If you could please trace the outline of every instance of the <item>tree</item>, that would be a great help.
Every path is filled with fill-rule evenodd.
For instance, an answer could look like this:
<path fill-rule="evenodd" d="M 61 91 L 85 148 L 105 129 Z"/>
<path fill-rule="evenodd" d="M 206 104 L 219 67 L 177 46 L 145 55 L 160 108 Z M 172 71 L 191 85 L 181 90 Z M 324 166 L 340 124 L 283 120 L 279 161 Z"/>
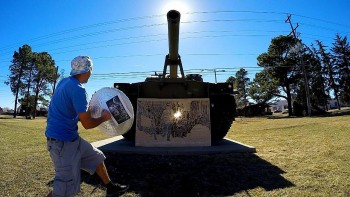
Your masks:
<path fill-rule="evenodd" d="M 28 116 L 28 119 L 31 117 L 35 118 L 37 114 L 38 114 L 37 109 L 46 108 L 45 106 L 48 105 L 48 100 L 43 97 L 44 96 L 40 96 L 37 98 L 36 99 L 35 95 L 30 95 L 28 99 L 27 93 L 24 97 L 18 99 L 19 104 L 20 102 L 21 107 L 19 108 L 20 110 L 20 114 L 24 112 L 22 111 L 25 110 L 25 115 L 28 113 L 30 116 Z M 41 102 L 41 105 L 35 105 L 35 98 L 36 100 Z"/>
<path fill-rule="evenodd" d="M 309 54 L 305 56 L 307 57 L 307 58 L 305 62 L 308 66 L 309 65 L 307 70 L 310 88 L 310 96 L 311 102 L 314 108 L 316 108 L 319 106 L 326 106 L 328 102 L 329 96 L 325 83 L 325 78 L 323 74 L 323 69 L 321 63 L 315 56 L 315 54 Z"/>
<path fill-rule="evenodd" d="M 350 103 L 350 46 L 346 36 L 342 38 L 339 34 L 337 34 L 331 50 L 333 53 L 334 63 L 338 71 L 339 79 L 339 95 L 341 95 L 341 99 L 343 102 Z"/>
<path fill-rule="evenodd" d="M 32 95 L 25 94 L 23 97 L 18 99 L 18 101 L 20 104 L 19 110 L 19 114 L 22 115 L 24 109 L 25 112 L 26 118 L 28 113 L 28 115 L 33 114 L 34 110 L 34 96 Z"/>
<path fill-rule="evenodd" d="M 54 84 L 60 76 L 57 74 L 57 70 L 55 66 L 54 67 L 55 63 L 51 56 L 46 52 L 36 53 L 32 51 L 30 45 L 24 45 L 18 49 L 20 50 L 14 52 L 12 63 L 9 68 L 11 73 L 8 80 L 4 83 L 10 86 L 12 91 L 16 98 L 15 103 L 15 110 L 14 117 L 16 117 L 17 101 L 19 101 L 26 106 L 26 116 L 28 119 L 30 108 L 34 110 L 33 117 L 35 118 L 38 101 L 40 101 L 47 106 L 48 101 L 44 98 L 52 94 L 49 87 L 50 84 Z M 19 96 L 23 96 L 20 100 Z"/>
<path fill-rule="evenodd" d="M 340 90 L 339 82 L 338 69 L 335 64 L 334 61 L 333 57 L 331 53 L 326 51 L 326 46 L 324 46 L 322 42 L 316 39 L 316 43 L 318 47 L 319 48 L 315 51 L 320 61 L 322 67 L 322 71 L 324 76 L 326 88 L 326 92 L 327 92 L 329 96 L 329 91 L 333 90 L 335 98 L 337 101 L 338 105 L 338 109 L 340 110 L 339 99 L 339 88 Z"/>
<path fill-rule="evenodd" d="M 248 99 L 247 101 L 248 93 L 248 86 L 250 81 L 251 80 L 247 77 L 248 73 L 245 69 L 241 68 L 240 70 L 236 72 L 236 74 L 233 86 L 235 90 L 236 89 L 239 92 L 237 96 L 236 94 L 236 100 L 237 106 L 241 107 L 246 106 Z"/>
<path fill-rule="evenodd" d="M 282 89 L 285 92 L 286 96 L 280 95 L 282 97 L 286 99 L 288 103 L 288 108 L 289 116 L 293 115 L 292 114 L 291 95 L 291 85 L 295 84 L 298 79 L 300 79 L 300 72 L 300 66 L 297 66 L 299 60 L 297 57 L 297 53 L 294 49 L 296 45 L 300 41 L 290 36 L 277 36 L 279 37 L 273 38 L 267 52 L 260 54 L 257 58 L 258 62 L 257 64 L 265 69 L 269 74 L 277 83 Z"/>
<path fill-rule="evenodd" d="M 36 112 L 36 107 L 38 103 L 39 98 L 44 99 L 44 96 L 52 94 L 51 93 L 48 85 L 54 83 L 58 78 L 56 71 L 55 63 L 51 56 L 46 52 L 41 52 L 43 53 L 34 53 L 34 62 L 35 68 L 33 74 L 33 80 L 32 91 L 34 94 L 34 110 L 33 117 L 35 120 Z"/>
<path fill-rule="evenodd" d="M 278 88 L 277 81 L 270 76 L 267 70 L 263 70 L 255 75 L 255 77 L 250 85 L 248 95 L 258 104 L 268 104 L 270 100 L 277 96 L 280 96 L 280 92 Z"/>
<path fill-rule="evenodd" d="M 232 83 L 232 85 L 235 81 L 236 80 L 235 77 L 231 76 L 226 80 L 226 83 Z"/>
<path fill-rule="evenodd" d="M 23 45 L 23 46 L 19 48 L 18 53 L 16 50 L 14 53 L 12 62 L 10 66 L 9 65 L 10 74 L 8 77 L 8 81 L 5 82 L 5 84 L 10 85 L 11 90 L 13 94 L 15 97 L 15 101 L 14 112 L 13 117 L 16 118 L 16 114 L 17 104 L 19 94 L 23 95 L 25 91 L 25 83 L 24 79 L 28 73 L 32 58 L 32 50 L 30 46 L 28 45 Z"/>
<path fill-rule="evenodd" d="M 294 85 L 295 100 L 301 108 L 299 114 L 307 114 L 307 111 L 304 109 L 307 109 L 307 97 L 309 96 L 310 100 L 310 103 L 315 112 L 319 112 L 323 111 L 319 109 L 319 106 L 327 106 L 327 101 L 329 97 L 326 93 L 326 87 L 320 59 L 315 52 L 315 48 L 312 50 L 307 47 L 303 53 L 303 62 L 305 65 L 305 71 L 307 76 L 307 80 L 302 78 L 297 81 L 295 87 Z M 309 94 L 308 96 L 307 93 L 306 87 L 310 88 L 309 89 Z M 299 74 L 304 76 L 304 72 Z M 305 85 L 305 81 L 307 81 L 307 86 Z M 293 109 L 296 113 L 297 109 Z"/>

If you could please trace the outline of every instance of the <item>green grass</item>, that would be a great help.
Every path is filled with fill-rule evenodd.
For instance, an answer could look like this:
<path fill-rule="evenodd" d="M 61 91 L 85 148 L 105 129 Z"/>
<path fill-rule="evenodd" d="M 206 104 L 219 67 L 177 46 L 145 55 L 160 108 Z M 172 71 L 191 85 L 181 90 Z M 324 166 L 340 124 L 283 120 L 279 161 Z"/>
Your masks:
<path fill-rule="evenodd" d="M 350 196 L 350 115 L 339 116 L 294 118 L 280 117 L 276 118 L 237 118 L 227 136 L 232 139 L 256 147 L 257 154 L 226 154 L 191 156 L 110 155 L 106 161 L 107 166 L 112 178 L 131 184 L 130 191 L 123 196 L 153 196 L 157 195 L 180 196 L 324 196 Z M 54 174 L 51 160 L 46 149 L 46 140 L 44 136 L 45 119 L 27 120 L 0 117 L 0 196 L 44 196 L 52 187 L 46 184 L 52 179 Z M 86 178 L 82 185 L 82 193 L 78 196 L 105 196 L 104 188 L 98 187 L 99 182 L 93 178 Z M 96 129 L 86 131 L 82 129 L 80 134 L 90 142 L 108 138 L 106 134 Z"/>
<path fill-rule="evenodd" d="M 44 132 L 46 124 L 46 119 L 40 118 L 33 120 L 26 120 L 21 118 L 15 119 L 2 116 L 0 119 L 0 165 L 0 196 L 44 196 L 51 189 L 46 185 L 54 176 L 53 166 L 47 150 L 46 149 L 46 139 L 44 135 Z M 84 131 L 80 133 L 86 139 L 90 141 L 95 141 L 107 138 L 108 136 L 99 130 L 93 129 L 95 130 Z"/>
<path fill-rule="evenodd" d="M 282 176 L 296 186 L 280 190 L 265 193 L 256 189 L 249 191 L 253 195 L 273 195 L 278 196 L 282 195 L 299 196 L 350 196 L 350 123 L 350 116 L 335 116 L 333 117 L 297 118 L 288 118 L 274 119 L 258 118 L 237 120 L 228 136 L 256 147 L 258 156 L 278 167 L 285 172 Z"/>

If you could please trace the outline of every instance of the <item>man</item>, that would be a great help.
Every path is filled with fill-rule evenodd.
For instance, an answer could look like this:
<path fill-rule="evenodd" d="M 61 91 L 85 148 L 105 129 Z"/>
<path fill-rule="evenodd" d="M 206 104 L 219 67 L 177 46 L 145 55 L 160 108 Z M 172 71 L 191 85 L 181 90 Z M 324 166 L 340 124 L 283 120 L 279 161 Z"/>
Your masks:
<path fill-rule="evenodd" d="M 48 196 L 73 196 L 80 191 L 80 168 L 92 174 L 96 173 L 101 179 L 106 186 L 107 190 L 107 196 L 111 196 L 122 193 L 128 189 L 128 186 L 117 184 L 111 182 L 104 163 L 105 157 L 103 153 L 79 136 L 77 124 L 79 120 L 85 129 L 89 129 L 94 128 L 111 118 L 111 114 L 107 110 L 103 110 L 100 118 L 92 118 L 88 106 L 86 90 L 82 84 L 87 83 L 92 73 L 93 62 L 88 56 L 78 56 L 72 60 L 70 76 L 61 80 L 57 87 L 50 104 L 45 134 L 47 138 L 47 147 L 54 165 L 55 171 L 55 176 L 53 184 L 53 191 L 48 194 Z"/>

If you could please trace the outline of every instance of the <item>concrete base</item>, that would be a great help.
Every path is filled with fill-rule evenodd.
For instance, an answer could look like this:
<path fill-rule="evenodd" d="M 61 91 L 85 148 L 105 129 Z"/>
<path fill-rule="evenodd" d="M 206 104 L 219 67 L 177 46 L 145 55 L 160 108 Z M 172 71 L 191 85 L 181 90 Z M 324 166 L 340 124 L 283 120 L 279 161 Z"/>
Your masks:
<path fill-rule="evenodd" d="M 141 147 L 135 146 L 135 142 L 126 140 L 121 136 L 115 136 L 117 137 L 110 138 L 103 140 L 94 142 L 91 144 L 100 149 L 100 150 L 104 152 L 109 152 L 129 154 L 141 154 L 164 155 L 185 155 L 206 154 L 229 153 L 255 153 L 256 151 L 255 147 L 243 144 L 236 141 L 225 138 L 219 142 L 208 147 L 202 146 L 204 147 Z"/>

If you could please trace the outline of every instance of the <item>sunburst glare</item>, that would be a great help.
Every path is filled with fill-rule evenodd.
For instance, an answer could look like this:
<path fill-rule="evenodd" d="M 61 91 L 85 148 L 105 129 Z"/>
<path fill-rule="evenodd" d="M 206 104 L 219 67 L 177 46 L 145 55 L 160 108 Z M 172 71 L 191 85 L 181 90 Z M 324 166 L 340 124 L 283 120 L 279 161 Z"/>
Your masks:
<path fill-rule="evenodd" d="M 166 2 L 163 7 L 162 9 L 162 13 L 165 14 L 170 10 L 176 10 L 180 12 L 181 14 L 181 21 L 184 22 L 188 21 L 189 17 L 189 14 L 188 14 L 190 11 L 189 5 L 187 3 L 179 1 L 173 1 L 169 2 Z"/>

